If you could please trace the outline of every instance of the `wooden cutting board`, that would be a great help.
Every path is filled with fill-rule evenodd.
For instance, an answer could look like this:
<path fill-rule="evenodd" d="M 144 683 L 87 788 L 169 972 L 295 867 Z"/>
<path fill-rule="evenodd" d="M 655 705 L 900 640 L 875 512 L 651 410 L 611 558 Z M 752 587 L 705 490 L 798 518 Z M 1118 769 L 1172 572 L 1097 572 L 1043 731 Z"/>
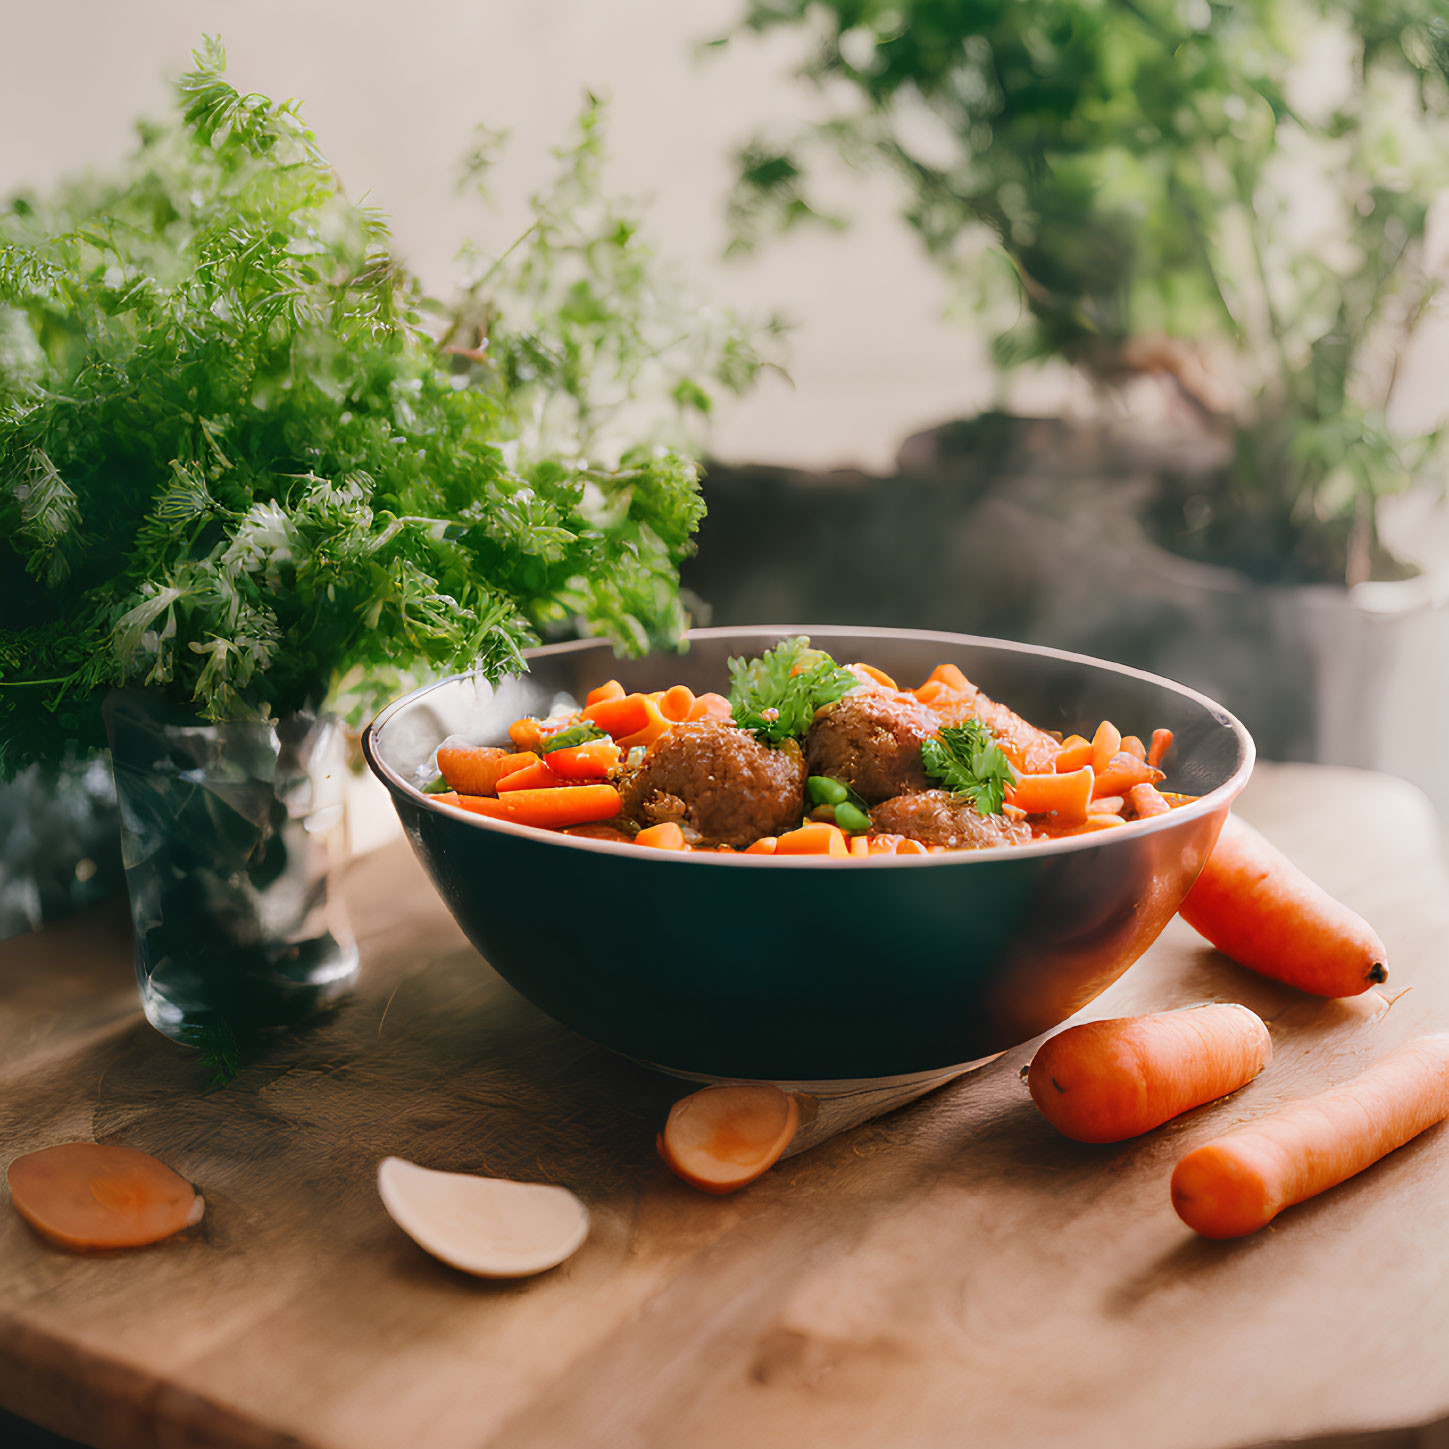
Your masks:
<path fill-rule="evenodd" d="M 1179 922 L 1089 1013 L 1108 1016 L 1213 998 L 1243 1000 L 1269 1019 L 1277 1052 L 1268 1073 L 1241 1093 L 1131 1144 L 1093 1148 L 1064 1141 L 1035 1112 L 1018 1077 L 1029 1045 L 903 1109 L 826 1141 L 734 1198 L 706 1198 L 674 1180 L 655 1157 L 653 1137 L 680 1085 L 614 1058 L 548 1022 L 497 980 L 465 942 L 401 846 L 362 859 L 349 880 L 364 969 L 357 996 L 310 1035 L 282 1042 L 224 1091 L 205 1092 L 195 1060 L 148 1028 L 137 1011 L 125 914 L 112 910 L 0 947 L 0 1139 L 5 1156 L 78 1137 L 152 1150 L 199 1186 L 209 1204 L 201 1229 L 149 1249 L 81 1259 L 44 1245 L 0 1197 L 0 1405 L 101 1449 L 185 1446 L 431 1449 L 997 1446 L 1209 1449 L 1429 1422 L 1449 1414 L 1449 1129 L 1436 1129 L 1359 1178 L 1239 1243 L 1198 1241 L 1172 1214 L 1166 1183 L 1179 1154 L 1225 1126 L 1346 1076 L 1405 1036 L 1449 1023 L 1449 896 L 1434 818 L 1417 792 L 1385 777 L 1311 767 L 1261 768 L 1241 811 L 1378 926 L 1390 949 L 1393 1004 L 1317 1001 L 1253 978 L 1217 957 Z M 572 1262 L 530 1282 L 492 1284 L 463 1277 L 428 1258 L 384 1216 L 373 1185 L 377 1161 L 392 1152 L 431 1166 L 566 1183 L 593 1208 L 593 1235 Z"/>

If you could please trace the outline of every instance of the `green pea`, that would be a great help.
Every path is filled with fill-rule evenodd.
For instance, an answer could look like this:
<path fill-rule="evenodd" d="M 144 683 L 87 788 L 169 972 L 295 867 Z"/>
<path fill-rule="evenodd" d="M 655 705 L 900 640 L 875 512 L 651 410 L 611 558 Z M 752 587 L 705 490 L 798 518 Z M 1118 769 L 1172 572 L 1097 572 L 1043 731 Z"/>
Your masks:
<path fill-rule="evenodd" d="M 840 782 L 829 777 L 812 776 L 807 779 L 806 790 L 812 804 L 821 804 L 838 805 L 848 800 L 849 789 Z"/>
<path fill-rule="evenodd" d="M 835 823 L 843 829 L 853 833 L 862 833 L 870 830 L 871 822 L 867 814 L 849 802 L 844 802 L 835 806 Z"/>

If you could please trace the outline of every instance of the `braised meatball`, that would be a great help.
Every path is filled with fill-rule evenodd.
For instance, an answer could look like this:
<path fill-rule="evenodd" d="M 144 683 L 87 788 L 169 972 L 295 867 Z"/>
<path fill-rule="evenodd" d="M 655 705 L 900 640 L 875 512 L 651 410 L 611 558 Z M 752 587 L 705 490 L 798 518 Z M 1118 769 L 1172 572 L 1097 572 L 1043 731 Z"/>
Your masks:
<path fill-rule="evenodd" d="M 849 694 L 818 712 L 805 742 L 809 773 L 830 776 L 851 786 L 868 804 L 929 787 L 922 763 L 921 744 L 941 727 L 939 718 L 927 707 L 907 697 L 880 693 Z"/>
<path fill-rule="evenodd" d="M 804 760 L 792 741 L 777 749 L 760 743 L 746 731 L 713 720 L 675 725 L 650 747 L 639 768 L 622 783 L 623 815 L 644 827 L 671 819 L 710 842 L 740 847 L 764 836 L 781 834 L 798 826 L 804 812 Z"/>
<path fill-rule="evenodd" d="M 938 844 L 951 849 L 973 849 L 1028 843 L 1032 836 L 1025 823 L 1010 821 L 1000 814 L 985 816 L 978 813 L 969 799 L 944 790 L 934 789 L 888 799 L 871 810 L 872 825 L 877 832 L 902 835 L 926 844 Z"/>

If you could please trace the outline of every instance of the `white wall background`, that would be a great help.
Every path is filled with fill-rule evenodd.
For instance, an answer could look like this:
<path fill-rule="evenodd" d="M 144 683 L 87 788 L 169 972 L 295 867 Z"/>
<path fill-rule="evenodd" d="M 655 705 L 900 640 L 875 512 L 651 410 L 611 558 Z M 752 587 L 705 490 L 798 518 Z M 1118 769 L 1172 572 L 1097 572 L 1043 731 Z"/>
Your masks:
<path fill-rule="evenodd" d="M 305 99 L 307 117 L 352 195 L 366 193 L 391 214 L 400 251 L 431 286 L 445 286 L 457 245 L 471 229 L 489 243 L 507 244 L 523 197 L 549 173 L 548 148 L 564 140 L 586 87 L 612 97 L 611 190 L 649 199 L 651 234 L 706 294 L 747 313 L 783 312 L 796 323 L 788 361 L 794 387 L 776 378 L 719 417 L 715 450 L 730 459 L 886 467 L 906 432 L 979 408 L 994 389 L 979 343 L 942 319 L 947 293 L 896 216 L 885 184 L 840 177 L 858 224 L 843 237 L 805 236 L 766 249 L 757 260 L 725 264 L 723 207 L 734 151 L 753 131 L 800 116 L 804 100 L 790 76 L 798 43 L 746 41 L 701 55 L 697 45 L 724 32 L 742 7 L 740 0 L 429 0 L 411 4 L 196 0 L 0 0 L 0 193 L 117 160 L 130 147 L 132 120 L 168 105 L 167 78 L 180 72 L 202 34 L 219 33 L 227 45 L 232 79 L 240 88 Z M 453 193 L 457 161 L 478 121 L 513 132 L 495 183 L 501 207 L 493 215 Z"/>
<path fill-rule="evenodd" d="M 726 32 L 744 0 L 416 0 L 410 4 L 303 0 L 0 0 L 0 193 L 117 160 L 130 146 L 134 118 L 166 108 L 169 84 L 203 33 L 219 33 L 227 44 L 234 83 L 275 97 L 302 96 L 308 118 L 352 194 L 366 193 L 391 214 L 400 251 L 431 287 L 446 288 L 457 244 L 470 233 L 499 249 L 519 231 L 522 199 L 550 173 L 549 148 L 564 140 L 586 87 L 612 97 L 610 189 L 650 200 L 651 233 L 707 297 L 753 315 L 781 311 L 796 323 L 788 362 L 793 386 L 775 377 L 719 415 L 713 450 L 725 459 L 886 469 L 905 434 L 989 404 L 996 390 L 979 340 L 944 318 L 948 292 L 895 214 L 895 196 L 884 180 L 838 172 L 829 199 L 856 217 L 845 236 L 806 234 L 766 247 L 756 259 L 725 264 L 723 208 L 736 148 L 756 130 L 787 132 L 809 103 L 792 74 L 800 49 L 797 37 L 747 38 L 701 55 L 699 45 Z M 1449 322 L 1442 313 L 1422 334 L 1400 376 L 1393 413 L 1406 428 L 1428 428 L 1447 409 L 1442 366 L 1449 353 Z M 454 194 L 455 166 L 478 122 L 512 131 L 512 141 L 495 181 L 500 208 L 492 214 Z M 1048 411 L 1085 400 L 1080 386 L 1059 373 L 1016 380 L 1010 400 L 1021 409 Z"/>

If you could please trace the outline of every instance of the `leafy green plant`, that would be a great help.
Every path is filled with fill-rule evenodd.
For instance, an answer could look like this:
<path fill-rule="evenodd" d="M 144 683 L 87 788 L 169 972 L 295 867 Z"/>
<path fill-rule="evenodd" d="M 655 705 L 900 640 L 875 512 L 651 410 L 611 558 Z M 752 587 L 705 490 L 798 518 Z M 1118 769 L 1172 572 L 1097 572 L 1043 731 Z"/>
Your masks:
<path fill-rule="evenodd" d="M 790 739 L 803 740 L 818 709 L 839 699 L 859 682 L 854 674 L 837 664 L 828 653 L 811 647 L 807 636 L 792 636 L 754 659 L 735 658 L 729 659 L 731 713 L 735 724 L 754 733 L 762 742 L 778 746 Z"/>
<path fill-rule="evenodd" d="M 750 245 L 773 226 L 806 224 L 825 215 L 809 184 L 823 151 L 882 165 L 902 184 L 905 218 L 995 329 L 995 361 L 1004 370 L 1043 358 L 1064 358 L 1109 384 L 1146 370 L 1166 375 L 1207 412 L 1226 412 L 1237 431 L 1237 462 L 1222 479 L 1167 489 L 1154 521 L 1180 550 L 1227 560 L 1262 578 L 1361 579 L 1374 561 L 1374 503 L 1435 464 L 1441 434 L 1399 441 L 1385 419 L 1400 357 L 1440 282 L 1424 253 L 1428 204 L 1449 182 L 1449 20 L 1437 0 L 1247 0 L 1052 0 L 955 4 L 942 0 L 752 0 L 742 23 L 756 32 L 795 26 L 811 38 L 803 74 L 821 90 L 822 119 L 795 139 L 758 138 L 744 150 L 732 211 L 739 244 Z M 1312 67 L 1322 100 L 1298 101 L 1294 85 L 1305 36 L 1321 47 Z M 1216 357 L 1232 388 L 1216 387 L 1203 359 Z"/>
<path fill-rule="evenodd" d="M 142 129 L 139 150 L 117 175 L 11 201 L 0 214 L 0 561 L 0 770 L 100 742 L 96 694 L 117 686 L 143 686 L 189 704 L 203 719 L 268 718 L 334 700 L 362 712 L 411 674 L 475 667 L 495 677 L 537 636 L 579 629 L 609 635 L 631 652 L 676 640 L 686 623 L 675 572 L 703 512 L 693 461 L 671 447 L 624 446 L 602 461 L 590 451 L 605 394 L 612 406 L 642 383 L 634 354 L 662 323 L 647 288 L 651 259 L 628 212 L 601 199 L 599 107 L 586 109 L 583 134 L 530 234 L 470 291 L 472 341 L 459 353 L 462 311 L 429 299 L 392 256 L 384 217 L 348 199 L 295 106 L 237 91 L 226 78 L 221 46 L 208 41 L 178 85 L 178 115 Z M 664 364 L 697 413 L 715 389 L 747 385 L 759 363 L 742 330 L 724 318 L 710 347 Z M 536 429 L 537 401 L 563 378 L 575 415 L 563 428 Z M 565 273 L 583 259 L 599 269 L 587 300 Z M 609 233 L 566 231 L 572 207 L 606 222 Z M 609 275 L 631 268 L 632 293 L 607 292 Z"/>
<path fill-rule="evenodd" d="M 1016 773 L 989 729 L 976 720 L 968 720 L 961 724 L 942 727 L 938 735 L 922 742 L 922 762 L 926 773 L 945 789 L 969 799 L 979 814 L 986 815 L 1001 813 L 1006 787 L 1016 779 Z"/>

